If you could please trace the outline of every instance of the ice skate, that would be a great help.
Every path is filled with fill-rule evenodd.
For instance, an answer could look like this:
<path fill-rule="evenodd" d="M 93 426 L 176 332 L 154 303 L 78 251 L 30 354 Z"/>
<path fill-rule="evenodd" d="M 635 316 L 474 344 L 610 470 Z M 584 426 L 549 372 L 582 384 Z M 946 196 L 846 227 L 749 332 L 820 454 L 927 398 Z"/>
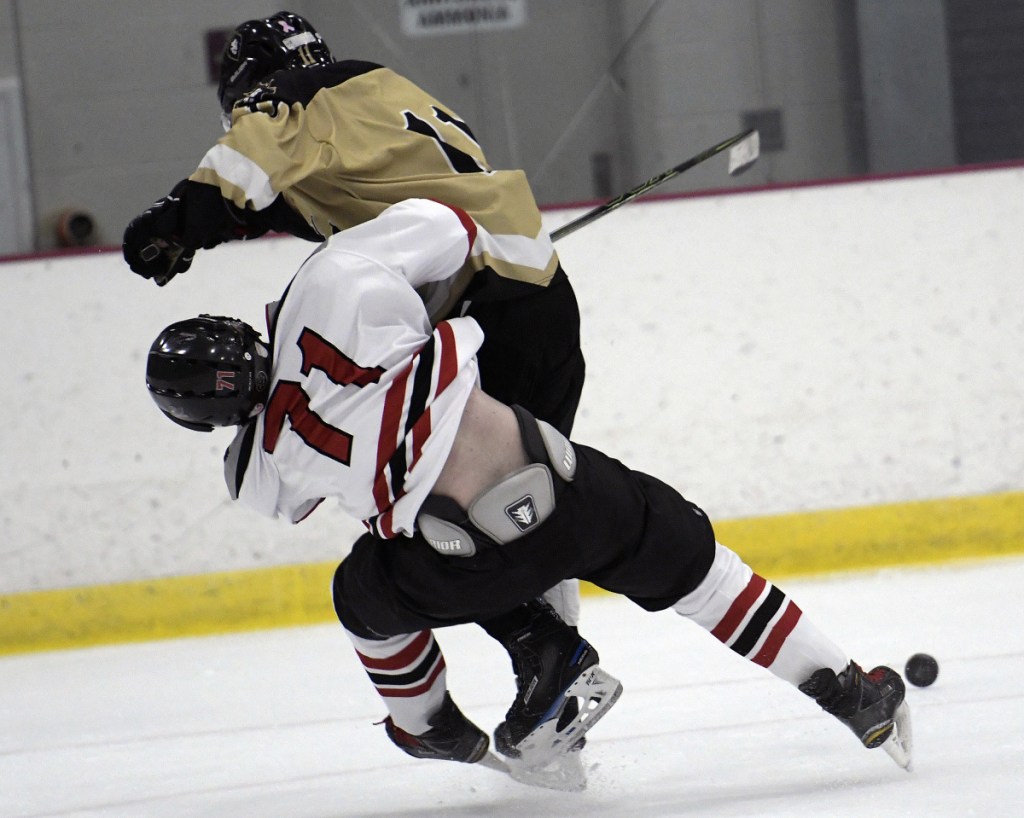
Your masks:
<path fill-rule="evenodd" d="M 585 735 L 613 705 L 623 690 L 620 682 L 599 667 L 597 651 L 571 627 L 565 624 L 553 611 L 548 610 L 536 617 L 529 627 L 515 634 L 505 646 L 511 655 L 517 681 L 517 697 L 494 733 L 495 749 L 505 757 L 512 775 L 525 783 L 561 789 L 579 790 L 586 786 L 580 753 Z"/>
<path fill-rule="evenodd" d="M 865 747 L 871 749 L 883 747 L 898 765 L 909 771 L 911 764 L 912 741 L 909 709 L 905 701 L 905 685 L 899 674 L 890 668 L 881 665 L 866 674 L 855 662 L 851 662 L 839 675 L 828 668 L 820 669 L 799 686 L 800 690 L 815 699 L 821 707 L 851 729 Z"/>
<path fill-rule="evenodd" d="M 428 720 L 432 728 L 421 735 L 413 735 L 395 725 L 389 715 L 384 721 L 387 734 L 394 744 L 408 754 L 417 758 L 445 760 L 475 764 L 487 755 L 489 741 L 487 735 L 461 712 L 447 692 L 442 707 Z"/>
<path fill-rule="evenodd" d="M 480 761 L 480 765 L 499 771 L 510 776 L 516 781 L 530 786 L 569 792 L 582 792 L 587 787 L 587 778 L 582 758 L 582 741 L 571 747 L 569 751 L 552 757 L 547 763 L 531 766 L 519 759 L 502 756 L 490 752 Z"/>

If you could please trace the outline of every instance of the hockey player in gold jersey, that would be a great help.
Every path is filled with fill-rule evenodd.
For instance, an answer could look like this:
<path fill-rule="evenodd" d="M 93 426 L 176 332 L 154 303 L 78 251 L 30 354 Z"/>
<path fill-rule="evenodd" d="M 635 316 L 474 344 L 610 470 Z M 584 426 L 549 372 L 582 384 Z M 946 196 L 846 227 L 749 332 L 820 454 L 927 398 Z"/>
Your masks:
<path fill-rule="evenodd" d="M 196 251 L 234 240 L 257 238 L 270 230 L 320 242 L 339 231 L 370 221 L 391 205 L 412 198 L 431 199 L 457 207 L 490 234 L 487 249 L 472 253 L 451 275 L 416 288 L 433 325 L 456 316 L 472 316 L 485 333 L 477 355 L 481 384 L 498 400 L 523 407 L 569 436 L 584 382 L 585 366 L 580 344 L 578 306 L 523 171 L 492 168 L 469 126 L 451 109 L 406 78 L 379 64 L 356 60 L 335 60 L 316 29 L 299 15 L 284 11 L 239 25 L 224 50 L 218 94 L 226 131 L 185 180 L 128 224 L 123 241 L 124 258 L 134 272 L 162 286 L 189 268 Z M 578 581 L 566 579 L 544 595 L 567 624 L 576 626 L 579 614 Z"/>
<path fill-rule="evenodd" d="M 471 256 L 456 274 L 419 291 L 434 322 L 455 314 L 471 314 L 482 324 L 487 338 L 481 362 L 488 389 L 521 403 L 563 431 L 569 432 L 578 403 L 584 369 L 578 334 L 579 310 L 523 171 L 492 169 L 468 125 L 446 106 L 389 68 L 358 60 L 335 61 L 315 29 L 299 15 L 284 12 L 240 25 L 224 52 L 219 96 L 229 128 L 186 179 L 127 226 L 123 246 L 125 259 L 134 271 L 162 286 L 188 268 L 197 249 L 208 249 L 228 240 L 257 237 L 268 231 L 284 232 L 318 242 L 338 231 L 370 220 L 392 204 L 410 198 L 432 198 L 461 208 L 497 239 L 496 252 Z"/>

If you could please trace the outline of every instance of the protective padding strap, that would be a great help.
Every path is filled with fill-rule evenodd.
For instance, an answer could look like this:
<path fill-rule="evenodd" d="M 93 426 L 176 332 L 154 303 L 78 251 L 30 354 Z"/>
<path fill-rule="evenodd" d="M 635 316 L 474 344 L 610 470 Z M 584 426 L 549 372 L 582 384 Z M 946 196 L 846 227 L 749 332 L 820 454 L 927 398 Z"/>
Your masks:
<path fill-rule="evenodd" d="M 535 462 L 514 472 L 480 494 L 470 506 L 467 522 L 481 534 L 499 544 L 509 543 L 535 528 L 550 516 L 555 507 L 555 489 L 550 467 Z M 465 517 L 457 507 L 452 508 L 433 502 L 437 498 L 431 497 L 421 510 L 417 520 L 419 531 L 435 550 L 447 556 L 471 556 L 476 553 L 477 545 L 469 530 L 448 517 L 461 519 Z"/>
<path fill-rule="evenodd" d="M 550 468 L 543 463 L 533 463 L 508 475 L 499 482 L 479 495 L 470 506 L 468 513 L 470 521 L 482 532 L 501 544 L 510 542 L 535 528 L 550 516 L 555 507 L 555 492 Z"/>
<path fill-rule="evenodd" d="M 417 518 L 419 531 L 431 546 L 440 553 L 452 556 L 472 556 L 480 545 L 486 544 L 485 537 L 499 544 L 509 543 L 531 531 L 547 519 L 554 511 L 557 497 L 566 482 L 571 481 L 575 475 L 576 459 L 572 444 L 550 424 L 535 419 L 530 413 L 518 406 L 513 406 L 521 430 L 524 449 L 532 463 L 511 473 L 476 497 L 471 504 L 467 514 L 450 498 L 431 494 L 424 503 Z M 476 542 L 472 533 L 475 529 L 478 533 L 480 542 Z"/>
<path fill-rule="evenodd" d="M 521 406 L 513 404 L 512 408 L 520 428 L 523 446 L 531 463 L 549 463 L 561 479 L 569 483 L 574 478 L 576 466 L 575 452 L 569 440 L 551 425 L 544 421 L 538 420 Z"/>
<path fill-rule="evenodd" d="M 429 513 L 421 511 L 417 519 L 419 531 L 431 546 L 440 553 L 447 556 L 456 556 L 467 557 L 476 554 L 476 546 L 474 540 L 465 529 L 454 523 Z"/>
<path fill-rule="evenodd" d="M 574 478 L 576 467 L 576 460 L 574 448 L 568 439 L 552 426 L 544 421 L 537 421 L 537 425 L 552 466 L 557 474 L 566 482 L 571 482 Z"/>

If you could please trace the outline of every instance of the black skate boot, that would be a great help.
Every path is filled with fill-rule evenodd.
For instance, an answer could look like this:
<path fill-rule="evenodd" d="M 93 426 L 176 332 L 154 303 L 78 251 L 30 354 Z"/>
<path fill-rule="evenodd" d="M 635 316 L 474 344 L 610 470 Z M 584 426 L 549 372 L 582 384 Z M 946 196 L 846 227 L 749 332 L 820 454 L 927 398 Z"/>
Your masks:
<path fill-rule="evenodd" d="M 476 763 L 486 755 L 489 742 L 487 735 L 474 724 L 461 712 L 447 692 L 443 704 L 436 714 L 428 720 L 432 728 L 425 733 L 415 736 L 396 726 L 389 715 L 384 721 L 386 732 L 393 743 L 409 755 L 420 758 Z"/>
<path fill-rule="evenodd" d="M 615 702 L 621 693 L 622 685 L 598 666 L 598 653 L 576 630 L 560 619 L 550 606 L 543 604 L 536 609 L 528 626 L 511 635 L 503 644 L 511 656 L 517 682 L 517 695 L 505 718 L 494 731 L 495 748 L 503 755 L 531 768 L 540 768 L 556 757 L 581 748 L 585 734 Z"/>
<path fill-rule="evenodd" d="M 824 710 L 837 718 L 851 730 L 866 748 L 873 749 L 883 745 L 899 766 L 909 769 L 910 759 L 910 732 L 909 711 L 904 701 L 906 692 L 904 682 L 898 673 L 888 667 L 880 666 L 866 673 L 855 662 L 851 662 L 839 675 L 828 668 L 819 669 L 806 681 L 798 686 L 800 690 L 815 699 Z"/>

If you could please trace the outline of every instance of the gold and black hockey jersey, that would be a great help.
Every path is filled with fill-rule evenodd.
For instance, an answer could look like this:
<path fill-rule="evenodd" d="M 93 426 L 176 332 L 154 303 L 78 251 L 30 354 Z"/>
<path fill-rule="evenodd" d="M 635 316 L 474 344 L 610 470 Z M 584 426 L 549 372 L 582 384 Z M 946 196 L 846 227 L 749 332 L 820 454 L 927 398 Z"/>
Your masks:
<path fill-rule="evenodd" d="M 496 251 L 472 256 L 457 277 L 440 292 L 425 295 L 432 316 L 444 315 L 461 295 L 478 300 L 502 299 L 532 292 L 563 276 L 549 235 L 542 227 L 541 216 L 522 170 L 492 170 L 470 128 L 452 111 L 398 73 L 373 63 L 352 60 L 274 73 L 234 106 L 231 128 L 205 156 L 189 182 L 216 187 L 233 212 L 272 229 L 316 239 L 372 219 L 393 203 L 410 198 L 432 199 L 460 207 L 497 239 Z"/>

